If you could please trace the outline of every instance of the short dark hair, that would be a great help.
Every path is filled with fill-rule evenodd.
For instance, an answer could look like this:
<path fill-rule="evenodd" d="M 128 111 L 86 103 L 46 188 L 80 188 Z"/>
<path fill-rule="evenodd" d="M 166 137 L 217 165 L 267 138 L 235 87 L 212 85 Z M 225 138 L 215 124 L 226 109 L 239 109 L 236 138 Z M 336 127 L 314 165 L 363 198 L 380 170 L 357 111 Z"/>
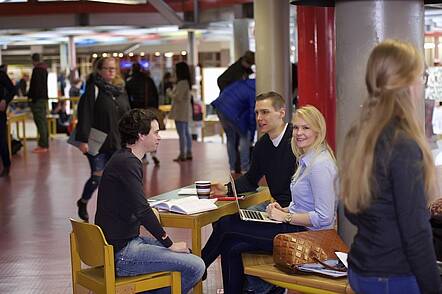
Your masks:
<path fill-rule="evenodd" d="M 276 109 L 274 110 L 278 110 L 282 108 L 285 108 L 285 100 L 279 93 L 272 91 L 268 92 L 259 94 L 256 98 L 256 101 L 260 101 L 268 99 L 270 99 L 272 103 L 272 106 Z"/>
<path fill-rule="evenodd" d="M 39 53 L 33 53 L 31 56 L 32 61 L 35 62 L 39 62 L 41 61 L 41 57 Z"/>
<path fill-rule="evenodd" d="M 132 109 L 123 115 L 119 122 L 119 129 L 121 140 L 121 146 L 124 147 L 127 145 L 135 144 L 139 138 L 139 134 L 148 135 L 151 129 L 151 122 L 158 119 L 155 113 L 149 110 L 143 109 Z"/>
<path fill-rule="evenodd" d="M 179 62 L 175 65 L 176 69 L 176 73 L 177 81 L 185 80 L 188 81 L 189 86 L 189 90 L 192 87 L 191 80 L 190 70 L 188 64 L 184 62 Z"/>
<path fill-rule="evenodd" d="M 255 53 L 253 51 L 247 50 L 249 51 L 246 51 L 242 57 L 244 61 L 246 61 L 250 66 L 254 64 L 255 64 Z"/>

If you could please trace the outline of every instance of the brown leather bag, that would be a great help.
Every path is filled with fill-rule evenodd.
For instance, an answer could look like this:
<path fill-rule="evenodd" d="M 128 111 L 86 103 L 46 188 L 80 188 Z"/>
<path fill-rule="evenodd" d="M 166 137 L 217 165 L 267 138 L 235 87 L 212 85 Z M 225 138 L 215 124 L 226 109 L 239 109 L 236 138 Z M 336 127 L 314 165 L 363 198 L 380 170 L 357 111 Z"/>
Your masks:
<path fill-rule="evenodd" d="M 335 254 L 336 251 L 343 252 L 348 252 L 349 249 L 334 229 L 329 229 L 330 230 L 310 231 L 291 233 L 279 234 L 274 238 L 273 245 L 273 258 L 276 265 L 282 268 L 288 269 L 292 272 L 296 272 L 296 266 L 300 264 L 321 262 L 328 259 L 334 259 L 338 258 Z"/>

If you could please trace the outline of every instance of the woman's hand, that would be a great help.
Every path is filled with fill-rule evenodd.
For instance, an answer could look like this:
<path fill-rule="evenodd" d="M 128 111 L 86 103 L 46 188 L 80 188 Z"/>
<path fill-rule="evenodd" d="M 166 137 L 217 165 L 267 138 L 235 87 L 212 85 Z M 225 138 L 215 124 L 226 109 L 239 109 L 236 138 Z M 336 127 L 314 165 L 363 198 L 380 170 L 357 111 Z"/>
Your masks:
<path fill-rule="evenodd" d="M 186 242 L 175 242 L 168 248 L 172 251 L 180 253 L 189 253 L 189 250 L 187 246 Z"/>
<path fill-rule="evenodd" d="M 271 219 L 284 222 L 288 213 L 274 207 L 268 207 L 267 210 L 268 215 Z"/>
<path fill-rule="evenodd" d="M 78 147 L 83 154 L 86 154 L 88 151 L 88 144 L 86 143 L 80 143 L 80 145 Z"/>

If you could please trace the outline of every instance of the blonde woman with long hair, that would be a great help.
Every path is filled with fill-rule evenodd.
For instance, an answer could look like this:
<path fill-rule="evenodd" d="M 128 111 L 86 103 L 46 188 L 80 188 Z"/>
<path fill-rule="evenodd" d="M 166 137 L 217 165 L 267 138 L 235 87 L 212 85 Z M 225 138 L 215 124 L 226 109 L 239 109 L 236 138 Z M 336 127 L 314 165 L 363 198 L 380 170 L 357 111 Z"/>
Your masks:
<path fill-rule="evenodd" d="M 434 164 L 421 127 L 418 123 L 416 105 L 422 99 L 424 66 L 422 56 L 412 44 L 394 40 L 387 40 L 376 46 L 371 53 L 367 65 L 365 80 L 368 93 L 368 97 L 363 105 L 360 118 L 347 134 L 342 155 L 339 178 L 340 182 L 340 191 L 348 219 L 359 229 L 349 252 L 349 281 L 354 291 L 360 293 L 441 293 L 440 282 L 432 240 L 427 203 L 433 195 L 435 183 Z"/>
<path fill-rule="evenodd" d="M 326 126 L 324 116 L 314 106 L 304 106 L 295 112 L 293 122 L 292 148 L 299 161 L 298 167 L 290 185 L 291 201 L 288 207 L 282 207 L 276 202 L 269 204 L 266 210 L 270 218 L 282 223 L 269 223 L 242 221 L 237 214 L 224 217 L 219 220 L 202 252 L 202 257 L 207 267 L 220 255 L 223 275 L 224 293 L 242 293 L 244 274 L 242 264 L 241 253 L 258 250 L 271 253 L 273 249 L 273 239 L 277 234 L 310 230 L 320 230 L 333 228 L 334 224 L 337 204 L 337 197 L 334 189 L 337 170 L 333 153 L 326 141 Z"/>

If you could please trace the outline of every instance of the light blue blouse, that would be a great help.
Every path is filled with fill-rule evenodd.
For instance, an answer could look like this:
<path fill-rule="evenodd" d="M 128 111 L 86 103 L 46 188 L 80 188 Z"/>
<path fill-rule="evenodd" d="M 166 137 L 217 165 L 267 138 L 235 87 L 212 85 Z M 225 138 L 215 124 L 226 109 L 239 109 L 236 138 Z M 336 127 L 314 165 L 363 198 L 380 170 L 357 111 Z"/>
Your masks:
<path fill-rule="evenodd" d="M 310 230 L 316 230 L 329 229 L 334 227 L 335 218 L 338 200 L 335 189 L 335 184 L 337 177 L 337 168 L 334 160 L 326 149 L 318 151 L 312 151 L 305 154 L 300 157 L 299 162 L 300 173 L 291 183 L 290 187 L 291 191 L 292 200 L 289 206 L 289 212 L 294 213 L 308 213 L 312 226 L 306 227 Z"/>

